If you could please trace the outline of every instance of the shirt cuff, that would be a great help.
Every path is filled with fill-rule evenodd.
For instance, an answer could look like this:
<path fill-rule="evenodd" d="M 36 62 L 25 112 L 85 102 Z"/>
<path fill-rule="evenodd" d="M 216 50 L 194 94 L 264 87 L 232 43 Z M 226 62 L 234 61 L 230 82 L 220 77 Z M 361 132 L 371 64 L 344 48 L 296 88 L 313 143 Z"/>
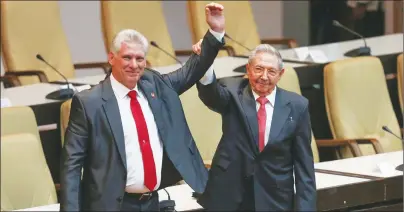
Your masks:
<path fill-rule="evenodd" d="M 225 31 L 221 32 L 221 33 L 214 31 L 213 30 L 209 28 L 210 33 L 220 42 L 222 42 L 223 36 L 224 38 Z"/>
<path fill-rule="evenodd" d="M 200 80 L 200 83 L 204 85 L 206 85 L 211 84 L 214 80 L 214 74 L 213 65 L 211 65 L 208 70 L 205 74 Z"/>

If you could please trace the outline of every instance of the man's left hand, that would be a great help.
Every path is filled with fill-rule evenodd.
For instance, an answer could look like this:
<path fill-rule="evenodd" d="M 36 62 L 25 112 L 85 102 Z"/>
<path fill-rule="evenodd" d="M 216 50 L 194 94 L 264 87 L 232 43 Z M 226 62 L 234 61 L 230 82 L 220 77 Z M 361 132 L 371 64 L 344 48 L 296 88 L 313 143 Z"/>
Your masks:
<path fill-rule="evenodd" d="M 212 2 L 206 5 L 205 8 L 206 21 L 207 23 L 213 31 L 221 33 L 224 31 L 225 26 L 224 7 L 220 4 Z"/>

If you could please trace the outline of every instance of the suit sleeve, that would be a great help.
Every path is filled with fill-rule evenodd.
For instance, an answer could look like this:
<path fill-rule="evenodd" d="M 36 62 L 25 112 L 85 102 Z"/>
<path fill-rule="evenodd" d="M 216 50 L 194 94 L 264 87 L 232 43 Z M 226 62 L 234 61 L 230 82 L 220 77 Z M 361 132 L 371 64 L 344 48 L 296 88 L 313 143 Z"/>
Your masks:
<path fill-rule="evenodd" d="M 76 94 L 72 99 L 69 123 L 65 136 L 65 144 L 62 151 L 61 172 L 61 176 L 60 211 L 80 211 L 80 186 L 83 163 L 87 153 L 88 143 L 88 123 L 83 105 L 79 97 Z"/>
<path fill-rule="evenodd" d="M 305 108 L 302 113 L 298 123 L 297 128 L 296 135 L 293 147 L 294 169 L 295 174 L 296 192 L 296 199 L 295 210 L 300 211 L 316 211 L 316 188 L 314 166 L 313 156 L 311 146 L 311 126 L 310 117 L 308 109 L 308 104 L 306 104 Z"/>
<path fill-rule="evenodd" d="M 219 42 L 214 35 L 213 35 L 208 31 L 205 35 L 201 45 L 201 52 L 199 56 L 193 53 L 183 67 L 175 71 L 168 74 L 163 75 L 163 79 L 180 95 L 187 90 L 192 87 L 195 83 L 201 79 L 209 68 L 213 63 L 217 55 L 219 50 L 224 44 L 224 40 L 222 38 L 222 42 Z"/>
<path fill-rule="evenodd" d="M 202 102 L 209 108 L 214 111 L 219 113 L 223 113 L 228 105 L 230 97 L 229 91 L 227 90 L 226 86 L 219 83 L 216 79 L 216 77 L 214 73 L 213 72 L 212 82 L 209 82 L 211 83 L 205 85 L 200 82 L 197 83 L 198 95 Z"/>

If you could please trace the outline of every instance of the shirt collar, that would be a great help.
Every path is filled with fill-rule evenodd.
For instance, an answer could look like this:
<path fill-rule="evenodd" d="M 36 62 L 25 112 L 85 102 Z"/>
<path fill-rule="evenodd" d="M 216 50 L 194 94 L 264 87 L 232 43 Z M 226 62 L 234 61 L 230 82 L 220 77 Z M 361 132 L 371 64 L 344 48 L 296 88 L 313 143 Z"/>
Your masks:
<path fill-rule="evenodd" d="M 275 86 L 274 90 L 268 95 L 266 97 L 269 101 L 270 104 L 273 108 L 275 105 L 275 100 L 277 88 L 277 86 Z M 256 92 L 255 93 L 253 89 L 252 91 L 255 101 L 258 101 L 256 100 L 260 97 Z"/>
<path fill-rule="evenodd" d="M 111 82 L 111 86 L 117 98 L 121 99 L 125 98 L 131 89 L 129 89 L 125 86 L 119 82 L 114 78 L 113 74 L 111 74 L 110 77 Z M 139 90 L 137 84 L 134 89 L 131 90 L 135 90 L 137 93 L 137 95 L 140 95 Z"/>

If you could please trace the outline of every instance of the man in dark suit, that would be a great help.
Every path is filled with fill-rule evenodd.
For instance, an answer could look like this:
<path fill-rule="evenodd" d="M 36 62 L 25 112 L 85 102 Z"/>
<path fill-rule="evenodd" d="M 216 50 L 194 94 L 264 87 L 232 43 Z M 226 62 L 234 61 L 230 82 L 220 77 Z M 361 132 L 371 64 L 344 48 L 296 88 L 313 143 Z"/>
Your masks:
<path fill-rule="evenodd" d="M 113 42 L 114 51 L 109 53 L 109 62 L 112 67 L 112 75 L 96 86 L 73 96 L 69 123 L 62 156 L 60 210 L 65 211 L 89 210 L 112 211 L 159 211 L 159 203 L 157 190 L 174 184 L 182 179 L 198 192 L 202 192 L 205 187 L 208 174 L 186 122 L 179 96 L 197 82 L 211 66 L 219 50 L 223 46 L 224 22 L 223 8 L 221 4 L 210 3 L 205 9 L 207 23 L 211 27 L 204 38 L 202 45 L 204 49 L 200 55 L 192 55 L 184 66 L 178 70 L 166 75 L 145 68 L 148 42 L 144 36 L 134 30 L 122 30 L 115 38 Z"/>
<path fill-rule="evenodd" d="M 270 45 L 260 44 L 252 53 L 246 66 L 248 78 L 227 78 L 220 80 L 216 80 L 213 70 L 208 71 L 205 76 L 197 85 L 200 98 L 208 108 L 221 114 L 223 135 L 219 143 L 213 159 L 206 188 L 198 201 L 207 211 L 233 211 L 237 210 L 260 211 L 316 211 L 316 189 L 313 158 L 311 147 L 311 127 L 307 99 L 297 94 L 282 89 L 276 86 L 284 72 L 282 59 L 278 51 Z M 196 53 L 200 48 L 197 44 L 192 47 Z M 294 185 L 297 189 L 294 194 Z"/>

